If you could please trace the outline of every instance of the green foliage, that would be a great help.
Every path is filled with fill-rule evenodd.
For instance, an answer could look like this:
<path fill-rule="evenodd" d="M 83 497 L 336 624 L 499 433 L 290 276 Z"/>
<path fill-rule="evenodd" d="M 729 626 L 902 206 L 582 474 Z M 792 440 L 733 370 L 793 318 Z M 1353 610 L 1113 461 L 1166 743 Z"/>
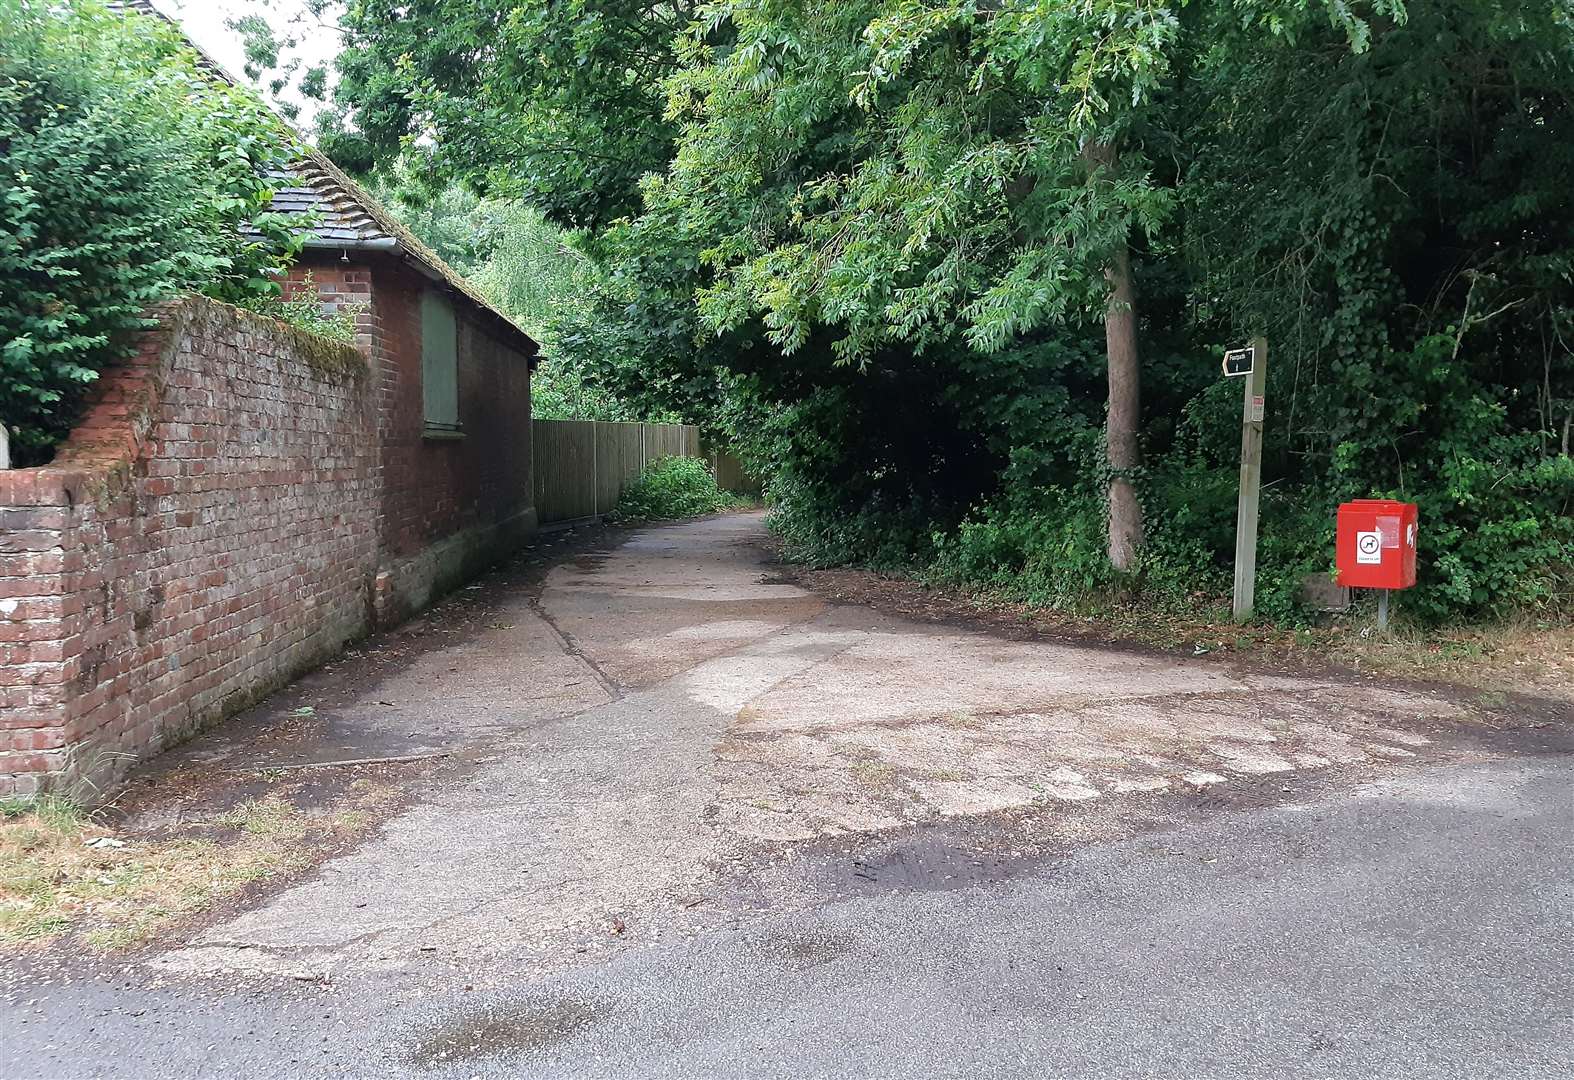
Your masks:
<path fill-rule="evenodd" d="M 257 313 L 278 319 L 297 328 L 340 343 L 354 344 L 357 334 L 357 309 L 340 305 L 336 311 L 326 311 L 318 295 L 313 276 L 308 273 L 288 297 L 279 294 L 267 293 L 245 299 L 238 305 Z"/>
<path fill-rule="evenodd" d="M 492 195 L 525 197 L 564 226 L 599 226 L 637 208 L 639 179 L 652 162 L 666 158 L 674 129 L 665 116 L 661 78 L 676 68 L 675 41 L 699 6 L 670 0 L 565 0 L 548 4 L 522 4 L 501 0 L 350 0 L 343 22 L 344 43 L 336 95 L 342 112 L 328 119 L 323 148 L 349 164 L 385 162 L 405 151 L 419 156 L 437 188 L 456 178 Z M 353 111 L 355 129 L 346 131 L 339 119 Z"/>
<path fill-rule="evenodd" d="M 497 0 L 426 0 L 395 26 L 380 3 L 354 5 L 340 106 L 364 117 L 356 137 L 371 156 L 529 199 L 555 221 L 584 227 L 572 243 L 591 265 L 549 326 L 555 352 L 587 382 L 639 407 L 676 409 L 727 436 L 764 481 L 789 552 L 808 561 L 895 564 L 1079 609 L 1127 601 L 1196 606 L 1227 590 L 1234 526 L 1241 387 L 1218 378 L 1218 350 L 1259 332 L 1271 339 L 1258 606 L 1263 617 L 1296 621 L 1299 579 L 1331 568 L 1333 508 L 1347 498 L 1393 494 L 1421 505 L 1422 580 L 1404 608 L 1428 621 L 1571 603 L 1574 486 L 1566 439 L 1574 401 L 1574 209 L 1565 179 L 1574 169 L 1574 4 L 1567 0 L 1213 0 L 1161 4 L 1135 0 L 816 0 L 794 4 L 625 5 L 541 4 L 522 14 Z M 1104 558 L 1106 265 L 1122 247 L 1132 252 L 1142 353 L 1144 467 L 1134 476 L 1147 516 L 1148 546 L 1130 573 L 1115 575 Z"/>
<path fill-rule="evenodd" d="M 289 144 L 276 122 L 250 97 L 205 75 L 179 35 L 156 19 L 111 13 L 87 0 L 57 6 L 29 0 L 0 0 L 0 419 L 9 427 L 21 465 L 47 460 L 54 443 L 69 429 L 83 392 L 104 366 L 124 355 L 149 306 L 181 289 L 198 289 L 233 302 L 251 302 L 278 292 L 276 277 L 293 245 L 284 221 L 265 211 L 272 191 L 264 176 L 288 161 Z"/>
<path fill-rule="evenodd" d="M 0 798 L 0 821 L 31 817 L 35 817 L 41 825 L 49 829 L 73 832 L 88 820 L 88 815 L 77 802 L 63 796 L 51 794 L 22 795 L 14 795 Z"/>
<path fill-rule="evenodd" d="M 1560 427 L 1574 412 L 1574 211 L 1564 179 L 1574 164 L 1574 7 L 1565 2 L 1434 0 L 1410 5 L 1405 20 L 1374 24 L 1367 50 L 1352 54 L 1334 33 L 1264 36 L 1250 55 L 1213 49 L 1199 55 L 1194 92 L 1176 112 L 1195 145 L 1178 184 L 1187 212 L 1184 236 L 1197 304 L 1237 337 L 1265 331 L 1274 342 L 1265 476 L 1283 485 L 1276 502 L 1291 499 L 1314 512 L 1263 521 L 1273 615 L 1289 607 L 1282 593 L 1294 571 L 1325 570 L 1331 562 L 1331 507 L 1348 498 L 1381 495 L 1415 501 L 1420 513 L 1420 580 L 1405 609 L 1428 621 L 1571 603 L 1574 481 Z"/>
<path fill-rule="evenodd" d="M 708 466 L 699 459 L 683 457 L 659 458 L 645 467 L 640 476 L 626 485 L 612 516 L 616 522 L 681 519 L 719 512 L 739 505 L 740 500 L 719 488 Z"/>

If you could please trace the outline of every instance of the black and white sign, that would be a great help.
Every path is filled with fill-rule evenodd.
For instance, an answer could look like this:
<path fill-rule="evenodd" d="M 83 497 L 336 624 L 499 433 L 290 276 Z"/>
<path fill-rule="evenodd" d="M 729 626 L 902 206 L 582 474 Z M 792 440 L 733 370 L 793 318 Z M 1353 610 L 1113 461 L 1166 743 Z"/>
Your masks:
<path fill-rule="evenodd" d="M 1380 565 L 1382 561 L 1382 535 L 1380 531 L 1361 531 L 1356 533 L 1356 560 L 1357 564 Z"/>
<path fill-rule="evenodd" d="M 1233 377 L 1250 375 L 1253 371 L 1255 362 L 1255 349 L 1251 347 L 1229 350 L 1224 353 L 1223 364 L 1223 372 L 1226 377 Z"/>

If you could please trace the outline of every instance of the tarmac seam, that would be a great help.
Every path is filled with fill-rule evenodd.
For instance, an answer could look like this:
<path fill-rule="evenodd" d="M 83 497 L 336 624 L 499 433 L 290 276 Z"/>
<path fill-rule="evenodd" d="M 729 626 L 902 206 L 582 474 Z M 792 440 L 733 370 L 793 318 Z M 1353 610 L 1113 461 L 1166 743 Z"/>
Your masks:
<path fill-rule="evenodd" d="M 529 605 L 534 614 L 542 620 L 559 640 L 564 653 L 581 661 L 592 673 L 611 697 L 613 701 L 621 700 L 625 695 L 624 688 L 604 671 L 595 659 L 585 652 L 572 635 L 562 629 L 546 609 L 539 595 L 534 595 L 529 598 Z"/>

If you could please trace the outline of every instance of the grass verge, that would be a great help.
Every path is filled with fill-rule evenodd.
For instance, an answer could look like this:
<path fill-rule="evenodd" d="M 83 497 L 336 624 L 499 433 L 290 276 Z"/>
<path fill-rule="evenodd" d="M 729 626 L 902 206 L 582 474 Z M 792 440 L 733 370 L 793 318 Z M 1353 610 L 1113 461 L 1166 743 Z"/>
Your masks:
<path fill-rule="evenodd" d="M 162 930 L 254 885 L 295 874 L 371 827 L 381 817 L 375 811 L 393 800 L 393 788 L 368 780 L 356 780 L 343 797 L 324 807 L 297 806 L 284 790 L 274 791 L 185 823 L 159 837 L 122 831 L 60 797 L 0 801 L 0 948 L 38 947 L 68 937 L 97 952 L 143 945 Z"/>

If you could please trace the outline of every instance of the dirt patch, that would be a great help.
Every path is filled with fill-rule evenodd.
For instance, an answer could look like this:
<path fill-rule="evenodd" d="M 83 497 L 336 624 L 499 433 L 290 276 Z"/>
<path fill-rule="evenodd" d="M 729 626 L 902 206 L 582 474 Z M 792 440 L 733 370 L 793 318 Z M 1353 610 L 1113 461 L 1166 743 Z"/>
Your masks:
<path fill-rule="evenodd" d="M 145 786 L 123 804 L 87 814 L 61 801 L 11 804 L 0 822 L 0 948 L 106 952 L 145 946 L 164 933 L 210 917 L 291 883 L 321 861 L 358 843 L 408 798 L 398 784 L 409 779 L 385 769 L 346 770 L 323 785 L 299 778 L 233 777 L 215 770 Z"/>

